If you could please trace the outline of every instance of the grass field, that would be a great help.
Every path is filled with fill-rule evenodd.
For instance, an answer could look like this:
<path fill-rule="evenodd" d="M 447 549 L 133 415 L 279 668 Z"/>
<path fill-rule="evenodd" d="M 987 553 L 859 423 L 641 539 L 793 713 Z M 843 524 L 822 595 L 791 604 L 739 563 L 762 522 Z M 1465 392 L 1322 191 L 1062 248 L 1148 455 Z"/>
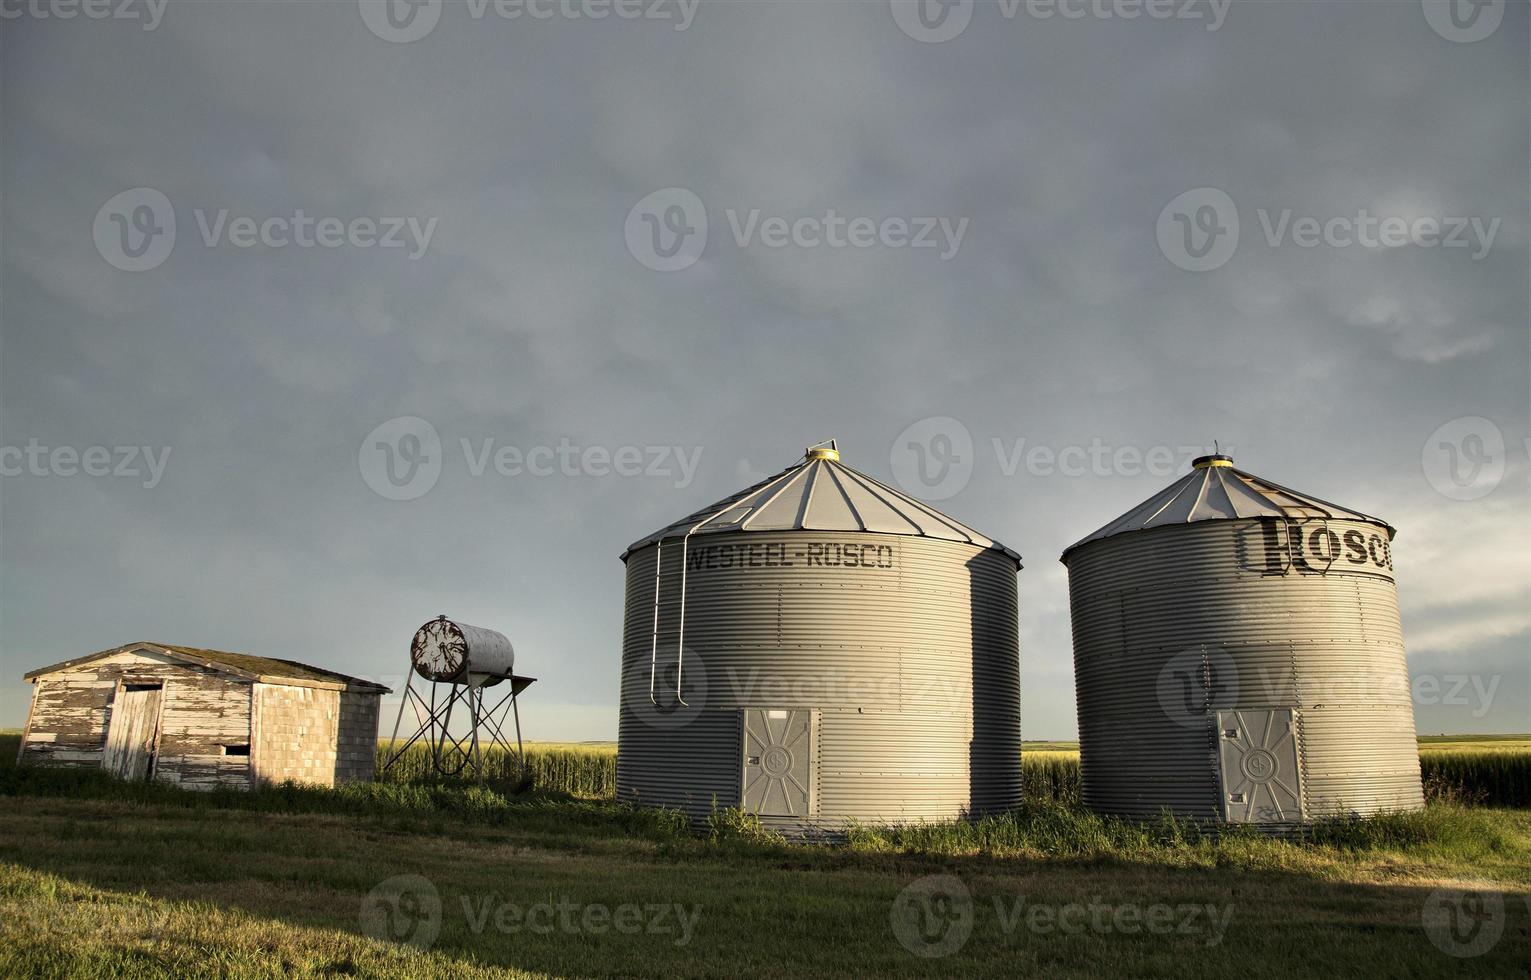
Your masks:
<path fill-rule="evenodd" d="M 1321 829 L 1314 841 L 1296 844 L 1238 832 L 1215 839 L 1184 825 L 1105 821 L 1063 804 L 1039 804 L 1006 818 L 901 830 L 856 829 L 845 846 L 788 845 L 725 813 L 701 836 L 667 814 L 543 793 L 509 800 L 491 789 L 388 783 L 334 790 L 275 788 L 247 794 L 189 794 L 158 785 L 125 786 L 96 773 L 12 769 L 14 738 L 0 743 L 0 975 L 133 977 L 170 975 L 587 976 L 760 974 L 765 976 L 988 975 L 1221 977 L 1523 975 L 1531 955 L 1531 811 L 1435 804 L 1425 812 Z M 540 746 L 532 755 L 598 751 L 589 746 Z M 1038 751 L 1037 764 L 1072 760 Z M 1475 889 L 1471 899 L 1437 889 Z"/>

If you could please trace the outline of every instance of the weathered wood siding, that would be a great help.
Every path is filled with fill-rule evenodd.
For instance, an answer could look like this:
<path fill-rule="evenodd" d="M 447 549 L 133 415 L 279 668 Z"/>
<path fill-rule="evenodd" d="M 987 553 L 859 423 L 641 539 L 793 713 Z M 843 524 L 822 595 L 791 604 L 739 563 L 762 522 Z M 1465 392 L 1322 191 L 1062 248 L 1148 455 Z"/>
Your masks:
<path fill-rule="evenodd" d="M 251 740 L 250 713 L 252 683 L 235 677 L 183 666 L 176 669 L 189 672 L 167 681 L 161 725 L 160 761 L 156 768 L 157 779 L 196 789 L 210 789 L 220 786 L 248 788 L 250 784 L 250 755 L 227 755 L 227 747 L 242 748 L 248 753 Z"/>
<path fill-rule="evenodd" d="M 108 706 L 116 687 L 115 679 L 98 681 L 93 673 L 81 678 L 62 673 L 37 679 L 31 717 L 19 757 L 21 763 L 74 767 L 101 767 Z"/>
<path fill-rule="evenodd" d="M 22 763 L 101 768 L 113 703 L 122 682 L 160 681 L 163 685 L 159 738 L 153 778 L 191 788 L 209 789 L 221 785 L 243 787 L 250 783 L 249 756 L 227 754 L 226 746 L 247 746 L 250 742 L 251 683 L 207 668 L 179 663 L 148 651 L 121 653 L 38 677 L 32 714 L 20 755 Z"/>
<path fill-rule="evenodd" d="M 262 683 L 254 691 L 255 717 L 255 771 L 257 780 L 273 782 L 292 781 L 327 786 L 346 781 L 371 780 L 375 763 L 379 699 L 373 694 Z"/>

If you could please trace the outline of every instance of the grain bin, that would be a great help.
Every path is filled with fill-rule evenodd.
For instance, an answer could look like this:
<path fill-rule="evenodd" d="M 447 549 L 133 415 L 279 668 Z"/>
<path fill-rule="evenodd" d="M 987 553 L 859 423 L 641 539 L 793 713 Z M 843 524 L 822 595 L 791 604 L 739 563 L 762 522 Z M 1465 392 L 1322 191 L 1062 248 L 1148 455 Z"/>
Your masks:
<path fill-rule="evenodd" d="M 700 820 L 715 808 L 741 807 L 770 827 L 793 835 L 837 830 L 848 822 L 901 822 L 946 819 L 1014 807 L 1021 793 L 1016 552 L 843 464 L 834 446 L 813 448 L 789 468 L 635 542 L 625 551 L 626 587 L 617 786 L 621 800 L 677 808 Z"/>
<path fill-rule="evenodd" d="M 1191 473 L 1063 552 L 1069 576 L 1084 802 L 1101 813 L 1148 818 L 1166 811 L 1185 817 L 1290 827 L 1318 818 L 1423 806 L 1415 731 L 1390 546 L 1395 530 L 1382 520 L 1334 505 L 1234 468 L 1230 456 L 1216 455 L 1195 459 Z"/>

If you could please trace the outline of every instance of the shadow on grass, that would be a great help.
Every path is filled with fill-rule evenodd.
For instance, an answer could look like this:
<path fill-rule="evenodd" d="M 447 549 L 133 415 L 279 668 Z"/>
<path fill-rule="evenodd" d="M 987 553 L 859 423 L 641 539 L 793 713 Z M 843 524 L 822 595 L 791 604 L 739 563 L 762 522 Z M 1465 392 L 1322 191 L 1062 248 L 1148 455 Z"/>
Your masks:
<path fill-rule="evenodd" d="M 1213 836 L 1181 823 L 1117 823 L 1055 806 L 963 824 L 883 830 L 852 828 L 847 846 L 788 845 L 725 813 L 701 836 L 678 814 L 547 797 L 507 798 L 490 790 L 448 786 L 367 786 L 331 791 L 280 786 L 255 793 L 201 794 L 54 770 L 0 773 L 6 813 L 0 855 L 14 866 L 0 901 L 56 911 L 60 887 L 100 890 L 108 903 L 146 897 L 186 916 L 168 941 L 237 963 L 251 950 L 286 948 L 292 972 L 348 972 L 409 975 L 490 964 L 576 975 L 865 975 L 869 973 L 1226 976 L 1515 974 L 1531 957 L 1524 895 L 1504 897 L 1500 935 L 1485 954 L 1460 960 L 1444 952 L 1423 925 L 1436 882 L 1360 883 L 1342 880 L 1371 857 L 1390 874 L 1469 880 L 1493 862 L 1524 863 L 1526 832 L 1493 831 L 1494 814 L 1451 809 L 1333 828 L 1323 844 L 1294 844 L 1239 832 Z M 905 885 L 936 874 L 962 882 L 956 905 L 915 905 L 923 923 L 913 936 L 946 935 L 965 907 L 970 934 L 947 958 L 914 956 L 895 927 Z M 406 947 L 366 939 L 368 909 L 379 906 L 407 930 L 423 896 L 407 892 L 422 880 L 439 916 L 431 956 L 421 959 Z M 35 940 L 74 964 L 115 964 L 122 941 L 88 944 L 72 952 Z M 1072 907 L 1106 909 L 1106 927 L 1071 931 L 1058 918 Z M 173 948 L 146 956 L 169 972 L 186 963 Z M 1162 909 L 1175 929 L 1153 934 L 1141 922 Z M 619 932 L 613 922 L 629 909 L 638 931 Z M 545 907 L 547 921 L 527 919 L 528 910 Z M 694 911 L 693 929 L 683 937 L 679 924 Z M 1117 916 L 1130 908 L 1137 930 Z M 200 920 L 225 925 L 196 931 Z"/>
<path fill-rule="evenodd" d="M 474 973 L 489 965 L 564 975 L 871 975 L 1229 976 L 1515 975 L 1531 955 L 1525 906 L 1510 897 L 1497 913 L 1498 936 L 1482 955 L 1460 960 L 1448 955 L 1422 924 L 1433 893 L 1428 885 L 1364 885 L 1318 880 L 1294 872 L 1187 869 L 1171 874 L 1119 866 L 1019 862 L 1006 874 L 997 863 L 955 858 L 938 869 L 960 881 L 956 904 L 915 909 L 934 917 L 901 934 L 896 915 L 911 875 L 880 872 L 853 862 L 839 868 L 786 868 L 766 862 L 677 861 L 639 852 L 623 856 L 558 854 L 507 847 L 502 831 L 468 826 L 454 839 L 353 829 L 347 819 L 253 814 L 231 824 L 199 819 L 212 813 L 35 799 L 8 817 L 0 879 L 9 973 L 177 974 L 279 972 L 411 976 Z M 380 910 L 400 928 L 396 938 L 425 940 L 430 952 L 372 938 L 368 914 Z M 56 924 L 41 935 L 14 924 L 40 918 Z M 618 933 L 611 924 L 628 909 L 636 929 Z M 1144 926 L 1162 912 L 1162 929 Z"/>
<path fill-rule="evenodd" d="M 683 813 L 537 791 L 517 793 L 508 787 L 466 785 L 459 782 L 367 783 L 328 788 L 287 783 L 246 791 L 226 789 L 197 792 L 159 783 L 125 783 L 96 770 L 0 767 L 0 797 L 87 799 L 191 810 L 344 816 L 383 822 L 391 829 L 442 832 L 455 823 L 504 828 L 541 837 L 643 841 L 700 859 L 715 851 L 736 859 L 837 863 L 876 856 L 949 861 L 954 859 L 1072 861 L 1165 867 L 1226 865 L 1237 857 L 1288 867 L 1309 863 L 1319 854 L 1413 854 L 1466 863 L 1520 857 L 1531 866 L 1531 815 L 1436 804 L 1424 810 L 1321 823 L 1306 829 L 1300 839 L 1274 839 L 1244 825 L 1206 826 L 1170 816 L 1147 822 L 1101 817 L 1079 807 L 1054 803 L 1026 804 L 1017 811 L 970 820 L 883 827 L 850 825 L 819 844 L 793 844 L 759 827 L 759 821 L 739 812 L 716 812 L 698 834 Z"/>

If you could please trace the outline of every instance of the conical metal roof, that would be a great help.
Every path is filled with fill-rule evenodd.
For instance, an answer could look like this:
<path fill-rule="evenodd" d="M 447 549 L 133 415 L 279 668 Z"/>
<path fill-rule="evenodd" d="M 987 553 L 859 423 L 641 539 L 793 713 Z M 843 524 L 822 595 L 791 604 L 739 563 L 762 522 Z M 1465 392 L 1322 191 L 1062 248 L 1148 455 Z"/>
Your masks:
<path fill-rule="evenodd" d="M 1256 519 L 1277 519 L 1296 520 L 1329 519 L 1370 523 L 1386 528 L 1390 540 L 1395 532 L 1391 525 L 1378 518 L 1335 505 L 1234 468 L 1231 457 L 1223 455 L 1201 457 L 1194 461 L 1191 472 L 1120 517 L 1065 549 L 1061 558 L 1066 561 L 1069 552 L 1089 542 L 1125 533 L 1165 526 L 1213 520 Z"/>
<path fill-rule="evenodd" d="M 1020 554 L 915 499 L 840 462 L 838 448 L 820 446 L 808 449 L 803 459 L 777 474 L 706 507 L 631 544 L 621 557 L 624 561 L 631 552 L 661 540 L 709 533 L 795 530 L 871 532 L 955 541 L 1000 551 L 1020 565 Z"/>

